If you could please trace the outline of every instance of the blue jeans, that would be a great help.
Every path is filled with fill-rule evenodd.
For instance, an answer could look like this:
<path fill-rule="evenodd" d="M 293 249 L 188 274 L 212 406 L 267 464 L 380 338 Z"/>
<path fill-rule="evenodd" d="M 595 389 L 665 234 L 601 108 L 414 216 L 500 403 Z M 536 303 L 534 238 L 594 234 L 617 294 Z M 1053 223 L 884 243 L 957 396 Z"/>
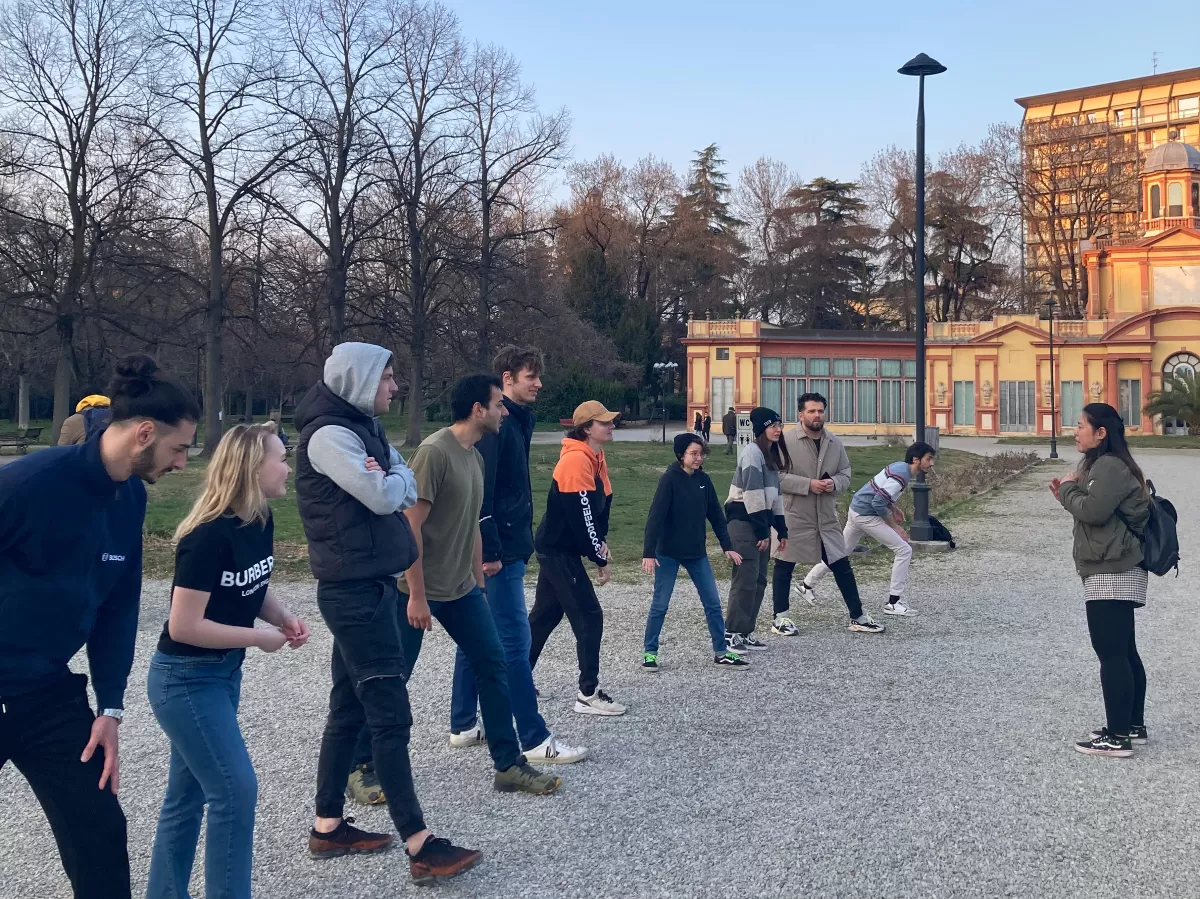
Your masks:
<path fill-rule="evenodd" d="M 525 750 L 537 746 L 549 738 L 550 732 L 540 712 L 529 660 L 531 637 L 524 587 L 526 563 L 517 561 L 504 564 L 497 575 L 487 578 L 487 599 L 504 652 L 507 669 L 510 699 L 521 745 Z M 459 733 L 473 728 L 477 721 L 478 693 L 469 660 L 460 647 L 456 654 L 453 684 L 450 725 L 452 732 Z"/>
<path fill-rule="evenodd" d="M 679 560 L 659 554 L 657 560 L 652 601 L 647 620 L 644 641 L 645 652 L 658 653 L 659 638 L 680 567 L 684 567 L 697 590 L 703 605 L 714 653 L 725 654 L 725 625 L 714 575 L 707 557 L 691 560 Z"/>
<path fill-rule="evenodd" d="M 205 896 L 209 899 L 250 899 L 253 838 L 258 782 L 237 721 L 244 650 L 229 650 L 219 657 L 183 657 L 156 652 L 150 663 L 147 687 L 151 709 L 171 744 L 168 781 L 153 846 L 146 899 L 186 899 L 204 812 L 208 805 L 205 865 Z"/>

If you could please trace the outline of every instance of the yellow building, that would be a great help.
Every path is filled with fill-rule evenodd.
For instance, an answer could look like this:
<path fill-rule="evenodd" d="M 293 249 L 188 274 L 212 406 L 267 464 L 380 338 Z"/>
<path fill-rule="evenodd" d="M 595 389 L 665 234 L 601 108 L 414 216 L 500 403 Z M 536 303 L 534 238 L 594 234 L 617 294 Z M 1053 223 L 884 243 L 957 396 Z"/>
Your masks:
<path fill-rule="evenodd" d="M 1072 432 L 1084 404 L 1101 400 L 1116 407 L 1133 433 L 1184 433 L 1181 423 L 1152 420 L 1142 412 L 1146 398 L 1182 369 L 1200 370 L 1200 150 L 1171 138 L 1148 154 L 1143 165 L 1141 236 L 1085 243 L 1081 252 L 1089 283 L 1089 303 L 1084 319 L 1054 320 L 1054 372 L 1051 378 L 1049 320 L 1035 315 L 1005 315 L 986 321 L 930 322 L 927 334 L 927 422 L 947 434 L 999 436 Z M 797 396 L 809 389 L 828 397 L 831 428 L 840 434 L 912 434 L 915 397 L 915 339 L 907 332 L 809 331 L 778 327 L 751 320 L 693 321 L 688 331 L 688 421 L 699 411 L 709 411 L 716 422 L 730 405 L 742 413 L 758 405 L 768 405 L 795 422 Z"/>

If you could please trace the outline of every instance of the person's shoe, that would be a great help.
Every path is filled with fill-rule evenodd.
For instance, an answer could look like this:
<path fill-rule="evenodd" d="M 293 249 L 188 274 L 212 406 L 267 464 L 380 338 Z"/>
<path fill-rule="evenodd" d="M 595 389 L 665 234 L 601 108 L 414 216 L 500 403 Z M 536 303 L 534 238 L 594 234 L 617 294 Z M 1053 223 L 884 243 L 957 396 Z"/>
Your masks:
<path fill-rule="evenodd" d="M 726 651 L 740 654 L 747 651 L 744 635 L 733 633 L 726 633 L 725 639 Z"/>
<path fill-rule="evenodd" d="M 319 833 L 311 828 L 308 843 L 309 855 L 315 859 L 324 859 L 338 857 L 350 854 L 371 854 L 381 852 L 392 847 L 394 839 L 391 834 L 367 832 L 351 826 L 355 819 L 351 817 L 345 817 L 334 831 L 327 833 Z"/>
<path fill-rule="evenodd" d="M 1102 728 L 1103 734 L 1097 737 L 1075 743 L 1076 751 L 1084 754 L 1120 758 L 1129 758 L 1133 756 L 1132 742 L 1129 736 L 1119 737 L 1108 733 L 1107 728 Z"/>
<path fill-rule="evenodd" d="M 1148 741 L 1148 735 L 1147 728 L 1143 725 L 1131 726 L 1129 737 L 1132 744 L 1139 745 L 1145 745 Z M 1094 729 L 1088 734 L 1089 739 L 1095 740 L 1107 735 L 1107 728 L 1103 726 Z"/>
<path fill-rule="evenodd" d="M 872 633 L 876 634 L 884 632 L 884 626 L 875 623 L 869 614 L 864 614 L 857 619 L 851 619 L 849 630 L 853 632 L 868 633 Z"/>
<path fill-rule="evenodd" d="M 595 693 L 590 696 L 585 696 L 582 692 L 578 693 L 574 709 L 577 713 L 604 716 L 617 716 L 624 715 L 627 709 L 624 705 L 614 702 L 608 695 L 598 688 Z"/>
<path fill-rule="evenodd" d="M 437 880 L 451 878 L 472 868 L 481 860 L 482 854 L 479 850 L 473 850 L 453 845 L 450 840 L 429 835 L 424 842 L 420 851 L 413 855 L 406 852 L 409 862 L 411 880 L 416 885 L 433 885 Z"/>
<path fill-rule="evenodd" d="M 644 652 L 643 657 L 643 661 L 641 666 L 644 670 L 655 673 L 659 671 L 658 657 L 657 653 Z"/>
<path fill-rule="evenodd" d="M 742 650 L 747 651 L 766 651 L 769 647 L 764 643 L 755 638 L 753 634 L 747 634 L 742 639 Z"/>
<path fill-rule="evenodd" d="M 750 663 L 736 652 L 728 651 L 724 653 L 715 655 L 714 662 L 719 667 L 735 669 L 743 669 L 749 667 Z"/>
<path fill-rule="evenodd" d="M 536 795 L 548 795 L 556 791 L 561 785 L 561 779 L 556 776 L 541 773 L 522 760 L 504 771 L 497 771 L 494 778 L 494 789 L 499 792 L 524 792 Z"/>
<path fill-rule="evenodd" d="M 901 601 L 897 601 L 894 603 L 889 603 L 884 605 L 883 612 L 886 614 L 898 616 L 911 617 L 918 614 L 916 610 L 911 608 Z"/>
<path fill-rule="evenodd" d="M 450 747 L 459 748 L 463 748 L 485 744 L 486 742 L 486 735 L 481 724 L 462 732 L 452 732 L 449 739 Z"/>
<path fill-rule="evenodd" d="M 347 797 L 359 804 L 371 806 L 386 803 L 386 797 L 380 784 L 376 771 L 372 765 L 364 763 L 355 767 L 349 777 L 346 790 Z"/>
<path fill-rule="evenodd" d="M 559 741 L 551 734 L 547 739 L 532 749 L 526 750 L 522 753 L 530 764 L 570 764 L 582 761 L 588 757 L 590 751 L 585 747 L 574 747 Z"/>
<path fill-rule="evenodd" d="M 799 632 L 797 628 L 790 618 L 781 615 L 775 617 L 771 629 L 772 633 L 781 636 L 796 636 Z"/>
<path fill-rule="evenodd" d="M 810 605 L 816 605 L 816 597 L 815 590 L 802 580 L 793 585 L 793 592 L 800 598 L 804 600 Z"/>

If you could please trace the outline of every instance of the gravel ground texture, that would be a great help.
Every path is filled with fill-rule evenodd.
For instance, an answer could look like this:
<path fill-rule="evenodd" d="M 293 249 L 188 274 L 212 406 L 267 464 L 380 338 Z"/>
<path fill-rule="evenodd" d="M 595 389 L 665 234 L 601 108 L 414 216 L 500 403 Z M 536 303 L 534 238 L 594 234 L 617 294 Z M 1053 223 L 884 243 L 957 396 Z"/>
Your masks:
<path fill-rule="evenodd" d="M 484 749 L 452 750 L 446 743 L 453 645 L 440 630 L 427 641 L 411 685 L 415 722 L 411 749 L 419 794 L 434 831 L 485 851 L 483 865 L 436 890 L 446 896 L 565 897 L 721 896 L 930 897 L 1195 896 L 1200 875 L 1194 808 L 1200 797 L 1200 720 L 1194 683 L 1200 655 L 1193 624 L 1197 574 L 1189 558 L 1200 515 L 1199 453 L 1146 450 L 1137 456 L 1180 511 L 1186 568 L 1178 579 L 1152 579 L 1149 605 L 1138 614 L 1139 640 L 1148 671 L 1150 742 L 1130 761 L 1089 758 L 1071 751 L 1071 742 L 1104 720 L 1096 662 L 1088 642 L 1081 588 L 1070 561 L 1070 522 L 1044 486 L 1066 463 L 1046 463 L 983 500 L 972 516 L 955 522 L 958 552 L 916 558 L 910 598 L 921 616 L 903 621 L 877 614 L 886 591 L 886 567 L 864 567 L 863 594 L 889 632 L 880 636 L 850 634 L 831 578 L 824 582 L 818 607 L 796 609 L 799 638 L 772 638 L 747 671 L 716 670 L 710 663 L 701 609 L 691 584 L 682 578 L 664 632 L 661 673 L 649 676 L 638 668 L 649 587 L 613 586 L 600 592 L 607 616 L 601 669 L 604 687 L 631 708 L 625 718 L 597 719 L 573 714 L 574 643 L 564 622 L 535 672 L 548 722 L 565 740 L 593 747 L 592 760 L 560 769 L 565 787 L 550 798 L 495 794 Z M 281 591 L 313 623 L 314 639 L 303 651 L 248 656 L 241 721 L 260 776 L 254 895 L 263 899 L 376 899 L 414 894 L 402 852 L 317 862 L 304 853 L 328 679 L 329 639 L 315 608 L 313 584 L 282 584 Z M 122 741 L 122 799 L 129 821 L 135 895 L 142 894 L 169 749 L 144 700 L 146 666 L 165 614 L 168 584 L 148 583 Z M 11 764 L 0 771 L 0 897 L 50 899 L 69 896 L 47 823 Z M 359 824 L 390 830 L 384 810 L 359 809 Z M 198 864 L 193 895 L 204 895 Z M 759 627 L 769 628 L 769 597 Z"/>

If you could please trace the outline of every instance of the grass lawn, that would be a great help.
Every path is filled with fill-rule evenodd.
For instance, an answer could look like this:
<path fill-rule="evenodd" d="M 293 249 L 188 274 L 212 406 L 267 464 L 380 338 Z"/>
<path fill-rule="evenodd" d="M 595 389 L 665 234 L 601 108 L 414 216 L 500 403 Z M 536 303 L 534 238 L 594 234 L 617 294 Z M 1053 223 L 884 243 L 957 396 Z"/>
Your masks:
<path fill-rule="evenodd" d="M 607 455 L 616 499 L 610 518 L 609 544 L 614 556 L 614 574 L 622 581 L 639 577 L 645 521 L 659 476 L 673 459 L 671 450 L 658 443 L 613 443 Z M 204 464 L 194 460 L 185 471 L 171 474 L 149 488 L 150 498 L 146 521 L 146 572 L 148 576 L 169 577 L 174 563 L 170 536 L 198 493 L 204 474 Z M 942 450 L 934 477 L 934 511 L 991 485 L 999 476 L 1030 461 L 1023 454 L 996 462 L 964 451 Z M 277 572 L 284 577 L 309 577 L 304 537 L 292 493 L 274 503 Z M 852 485 L 855 489 L 885 466 L 903 456 L 899 447 L 848 448 L 854 473 Z M 530 452 L 536 519 L 541 517 L 559 447 L 534 445 Z M 726 495 L 734 467 L 732 458 L 718 448 L 705 465 L 721 496 Z M 710 536 L 710 552 L 719 555 L 719 548 Z M 850 494 L 840 497 L 843 514 Z"/>
<path fill-rule="evenodd" d="M 1127 434 L 1127 440 L 1131 446 L 1150 448 L 1195 449 L 1200 448 L 1200 436 L 1178 435 L 1149 435 Z M 998 439 L 998 443 L 1018 446 L 1049 446 L 1049 436 L 1030 436 L 1028 437 L 1006 437 Z M 1058 445 L 1073 445 L 1073 438 L 1069 436 L 1058 437 Z"/>

